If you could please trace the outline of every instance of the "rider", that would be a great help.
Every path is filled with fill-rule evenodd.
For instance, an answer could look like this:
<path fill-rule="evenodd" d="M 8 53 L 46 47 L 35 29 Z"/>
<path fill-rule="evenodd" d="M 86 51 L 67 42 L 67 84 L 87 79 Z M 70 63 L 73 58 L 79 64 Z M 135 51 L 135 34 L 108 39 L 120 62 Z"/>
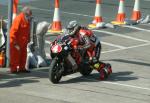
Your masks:
<path fill-rule="evenodd" d="M 109 68 L 107 72 L 108 72 L 109 75 L 112 72 L 111 67 L 110 65 L 100 62 L 96 56 L 95 51 L 96 47 L 95 43 L 96 39 L 96 37 L 93 33 L 92 31 L 85 27 L 80 26 L 77 22 L 78 21 L 70 21 L 67 27 L 67 33 L 73 38 L 77 39 L 79 43 L 78 44 L 78 49 L 84 52 L 88 52 L 86 53 L 88 54 L 90 63 L 93 63 L 94 70 L 95 68 L 100 74 L 100 78 L 102 81 L 105 77 L 104 76 L 103 68 Z"/>
<path fill-rule="evenodd" d="M 96 48 L 95 44 L 96 38 L 91 30 L 90 30 L 85 27 L 80 26 L 77 22 L 78 21 L 73 21 L 69 22 L 69 23 L 67 27 L 67 33 L 74 38 L 76 38 L 78 41 L 79 42 L 78 49 L 82 51 L 86 51 L 89 57 L 89 59 L 91 62 L 94 57 L 95 59 L 95 48 Z"/>

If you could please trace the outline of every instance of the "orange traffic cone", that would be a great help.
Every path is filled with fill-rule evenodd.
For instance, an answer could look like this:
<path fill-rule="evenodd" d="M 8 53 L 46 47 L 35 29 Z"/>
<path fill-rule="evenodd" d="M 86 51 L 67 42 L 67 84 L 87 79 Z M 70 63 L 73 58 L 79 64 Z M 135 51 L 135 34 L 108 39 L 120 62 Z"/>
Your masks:
<path fill-rule="evenodd" d="M 141 19 L 140 5 L 140 0 L 135 0 L 134 8 L 132 13 L 131 20 L 135 20 L 136 21 L 140 19 Z"/>
<path fill-rule="evenodd" d="M 103 1 L 99 0 L 96 0 L 96 5 L 95 14 L 92 24 L 89 24 L 89 27 L 92 28 L 96 28 L 96 25 L 99 23 L 103 22 L 101 8 L 101 2 Z"/>
<path fill-rule="evenodd" d="M 48 32 L 53 33 L 58 33 L 62 32 L 62 28 L 60 19 L 59 8 L 59 0 L 55 0 L 55 8 L 54 13 L 53 22 L 51 26 L 50 30 L 48 30 Z"/>
<path fill-rule="evenodd" d="M 18 10 L 18 6 L 19 0 L 13 0 L 13 21 L 17 15 Z"/>
<path fill-rule="evenodd" d="M 116 20 L 111 22 L 112 24 L 117 25 L 125 24 L 125 21 L 124 23 L 126 15 L 125 12 L 124 0 L 120 0 L 118 12 L 116 19 Z"/>

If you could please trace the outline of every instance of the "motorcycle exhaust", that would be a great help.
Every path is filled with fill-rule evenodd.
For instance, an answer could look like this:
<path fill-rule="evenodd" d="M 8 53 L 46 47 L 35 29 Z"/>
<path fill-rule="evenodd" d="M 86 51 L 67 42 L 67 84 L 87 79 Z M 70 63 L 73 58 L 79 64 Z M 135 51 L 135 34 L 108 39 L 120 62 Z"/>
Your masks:
<path fill-rule="evenodd" d="M 69 63 L 69 65 L 70 63 L 73 71 L 77 70 L 78 67 L 75 61 L 70 54 L 67 56 L 67 59 Z"/>

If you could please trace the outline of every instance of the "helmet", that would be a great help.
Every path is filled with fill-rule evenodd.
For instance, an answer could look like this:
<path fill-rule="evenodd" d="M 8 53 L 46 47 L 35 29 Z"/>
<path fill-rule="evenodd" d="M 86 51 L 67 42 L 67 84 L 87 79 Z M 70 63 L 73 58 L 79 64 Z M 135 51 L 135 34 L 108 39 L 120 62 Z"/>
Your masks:
<path fill-rule="evenodd" d="M 75 35 L 75 34 L 79 29 L 80 26 L 79 25 L 77 22 L 78 21 L 73 20 L 75 21 L 70 21 L 68 25 L 67 26 L 67 31 L 69 35 Z"/>
<path fill-rule="evenodd" d="M 24 13 L 27 20 L 31 20 L 32 16 L 32 10 L 27 6 L 25 6 L 22 10 L 23 14 Z"/>
<path fill-rule="evenodd" d="M 32 15 L 32 9 L 31 11 L 30 7 L 26 6 L 22 9 L 22 11 L 25 15 L 30 16 Z"/>

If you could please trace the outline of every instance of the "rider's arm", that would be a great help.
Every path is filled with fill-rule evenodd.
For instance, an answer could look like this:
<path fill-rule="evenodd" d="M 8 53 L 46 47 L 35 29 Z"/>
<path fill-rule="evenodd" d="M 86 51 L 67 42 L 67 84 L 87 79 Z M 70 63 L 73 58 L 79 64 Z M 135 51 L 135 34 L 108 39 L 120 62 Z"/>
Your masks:
<path fill-rule="evenodd" d="M 91 46 L 89 37 L 88 36 L 84 36 L 83 39 L 85 43 L 83 46 L 84 49 L 87 49 Z"/>
<path fill-rule="evenodd" d="M 81 46 L 78 47 L 81 49 L 87 49 L 91 46 L 89 37 L 85 35 L 85 36 L 82 37 L 82 38 L 84 42 L 85 43 Z"/>

